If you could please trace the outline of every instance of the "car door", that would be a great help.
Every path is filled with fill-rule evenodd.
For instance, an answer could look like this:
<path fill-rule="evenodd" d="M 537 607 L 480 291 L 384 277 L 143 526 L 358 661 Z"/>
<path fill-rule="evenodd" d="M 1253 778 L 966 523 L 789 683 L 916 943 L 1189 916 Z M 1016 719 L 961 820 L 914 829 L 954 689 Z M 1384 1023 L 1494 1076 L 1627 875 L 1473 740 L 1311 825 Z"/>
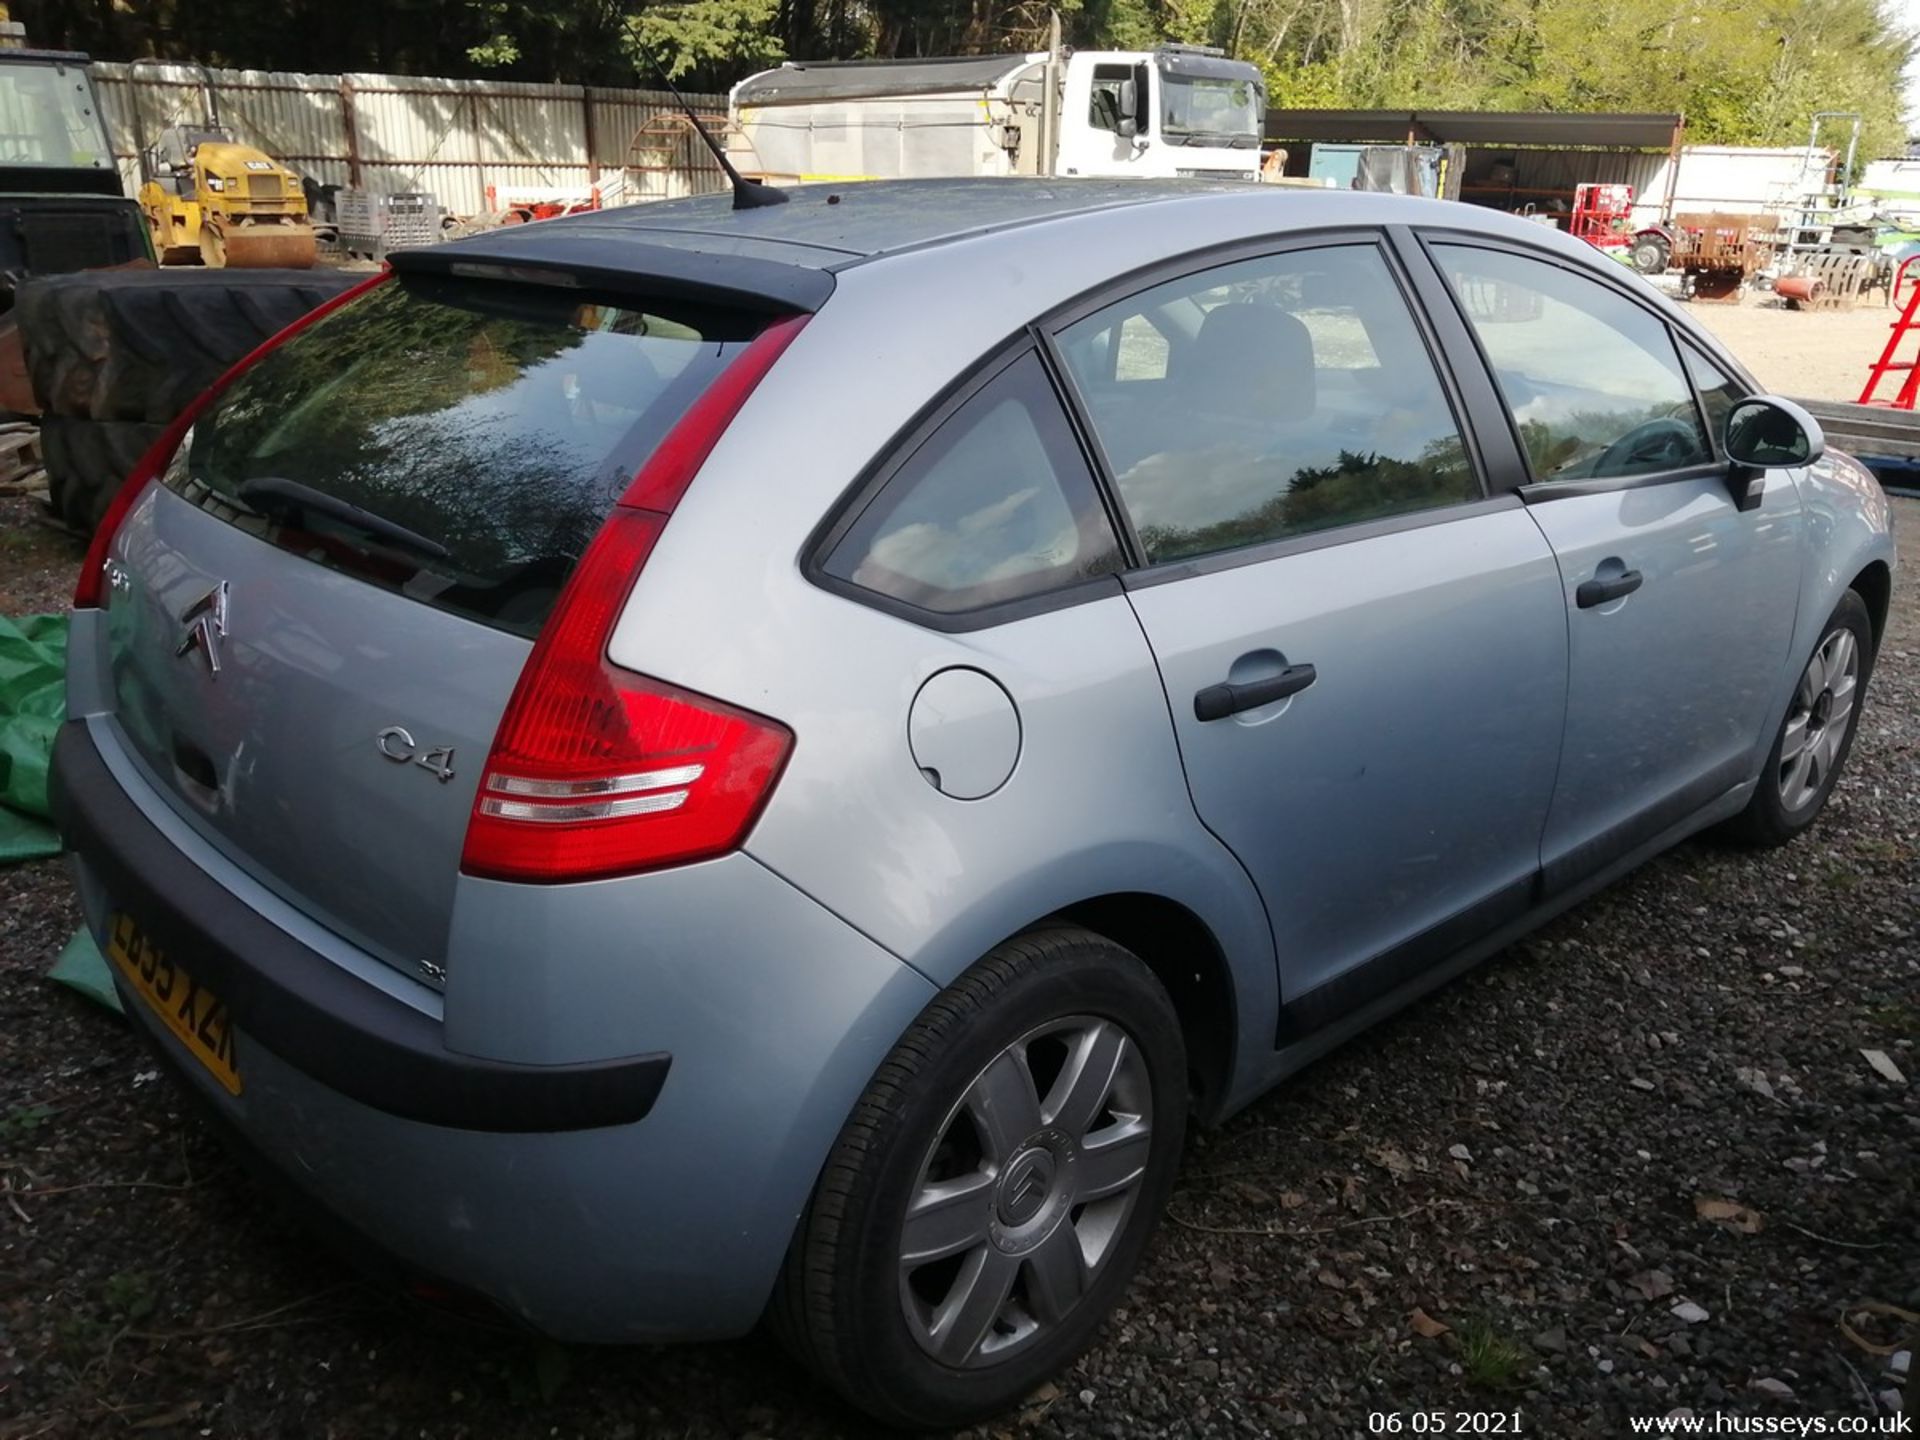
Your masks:
<path fill-rule="evenodd" d="M 1567 639 L 1553 554 L 1515 495 L 1487 498 L 1459 407 L 1383 243 L 1364 233 L 1199 267 L 1068 316 L 1053 337 L 1142 563 L 1126 576 L 1128 593 L 1160 668 L 1196 810 L 1248 868 L 1269 909 L 1281 967 L 1283 1035 L 1322 1024 L 1523 910 L 1530 899 L 1562 725 Z M 1166 338 L 1179 314 L 1198 316 L 1191 337 Z"/>
<path fill-rule="evenodd" d="M 1723 402 L 1730 380 L 1695 346 L 1682 352 L 1665 317 L 1624 290 L 1545 255 L 1435 237 L 1430 250 L 1472 326 L 1508 405 L 1533 480 L 1521 493 L 1559 560 L 1568 617 L 1570 672 L 1563 758 L 1543 842 L 1543 866 L 1549 891 L 1570 884 L 1637 849 L 1750 777 L 1769 732 L 1797 611 L 1802 517 L 1791 470 L 1770 470 L 1737 502 L 1719 441 L 1702 421 L 1701 394 Z"/>

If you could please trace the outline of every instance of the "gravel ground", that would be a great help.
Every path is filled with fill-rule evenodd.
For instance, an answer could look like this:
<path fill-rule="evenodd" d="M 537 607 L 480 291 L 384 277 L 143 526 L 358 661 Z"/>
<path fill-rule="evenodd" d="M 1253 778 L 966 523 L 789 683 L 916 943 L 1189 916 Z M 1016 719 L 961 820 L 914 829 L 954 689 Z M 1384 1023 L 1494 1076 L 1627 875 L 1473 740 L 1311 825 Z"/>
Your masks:
<path fill-rule="evenodd" d="M 1518 1410 L 1528 1435 L 1625 1435 L 1627 1416 L 1722 1410 L 1771 1415 L 1863 1414 L 1895 1403 L 1872 1345 L 1894 1342 L 1900 1325 L 1874 1306 L 1920 1307 L 1920 583 L 1908 565 L 1850 769 L 1817 830 L 1787 850 L 1756 858 L 1696 843 L 1671 854 L 1332 1057 L 1191 1148 L 1170 1218 L 1103 1346 L 986 1436 L 1367 1435 L 1370 1412 Z M 860 1427 L 764 1341 L 659 1351 L 567 1349 L 441 1317 L 355 1276 L 312 1243 L 188 1116 L 123 1025 L 42 977 L 79 918 L 59 865 L 0 870 L 0 1090 L 0 1436 L 449 1437 L 834 1436 Z M 71 545 L 21 528 L 21 506 L 0 513 L 0 604 L 56 604 L 71 580 Z M 1900 1085 L 1876 1075 L 1861 1050 L 1884 1050 L 1909 1079 Z M 1899 502 L 1905 534 L 1920 534 L 1920 502 Z"/>
<path fill-rule="evenodd" d="M 1857 400 L 1870 368 L 1884 347 L 1896 312 L 1877 300 L 1849 310 L 1791 311 L 1767 292 L 1746 295 L 1742 304 L 1689 303 L 1688 313 L 1714 334 L 1745 363 L 1760 383 L 1777 394 L 1802 398 L 1851 402 Z M 1883 384 L 1883 393 L 1889 396 L 1898 384 L 1898 376 Z M 1909 340 L 1902 354 L 1912 355 L 1916 342 Z"/>

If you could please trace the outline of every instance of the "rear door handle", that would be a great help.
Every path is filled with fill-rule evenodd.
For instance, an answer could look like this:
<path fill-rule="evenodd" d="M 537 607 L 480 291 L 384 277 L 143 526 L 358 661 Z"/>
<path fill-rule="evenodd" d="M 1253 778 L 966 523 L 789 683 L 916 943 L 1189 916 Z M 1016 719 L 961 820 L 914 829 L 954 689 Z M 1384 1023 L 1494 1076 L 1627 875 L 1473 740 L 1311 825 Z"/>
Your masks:
<path fill-rule="evenodd" d="M 1273 676 L 1245 683 L 1219 683 L 1198 691 L 1194 698 L 1194 713 L 1199 722 L 1211 721 L 1276 702 L 1304 690 L 1315 682 L 1318 673 L 1312 664 L 1297 664 L 1288 666 Z"/>
<path fill-rule="evenodd" d="M 1590 608 L 1604 604 L 1632 593 L 1642 586 L 1644 579 L 1642 572 L 1635 570 L 1628 570 L 1616 577 L 1605 579 L 1594 578 L 1581 583 L 1576 589 L 1576 600 L 1579 608 Z"/>

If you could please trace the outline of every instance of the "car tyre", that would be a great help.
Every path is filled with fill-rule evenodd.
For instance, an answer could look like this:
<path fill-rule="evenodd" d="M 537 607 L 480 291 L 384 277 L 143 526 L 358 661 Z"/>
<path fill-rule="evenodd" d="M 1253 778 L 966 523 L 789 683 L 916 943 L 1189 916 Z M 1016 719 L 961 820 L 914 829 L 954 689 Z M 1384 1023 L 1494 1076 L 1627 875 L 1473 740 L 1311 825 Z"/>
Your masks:
<path fill-rule="evenodd" d="M 935 998 L 883 1063 L 838 1138 L 800 1223 L 770 1307 L 771 1326 L 786 1348 L 860 1409 L 891 1425 L 926 1428 L 962 1425 L 1010 1408 L 1087 1347 L 1127 1284 L 1167 1198 L 1183 1142 L 1188 1100 L 1185 1051 L 1177 1016 L 1161 982 L 1134 954 L 1096 934 L 1063 925 L 1028 932 L 996 948 Z"/>
<path fill-rule="evenodd" d="M 1746 808 L 1721 828 L 1725 838 L 1751 848 L 1774 848 L 1788 843 L 1811 826 L 1823 808 L 1849 756 L 1874 661 L 1874 634 L 1867 608 L 1859 593 L 1849 590 L 1834 611 L 1806 662 L 1778 728 L 1757 787 Z"/>

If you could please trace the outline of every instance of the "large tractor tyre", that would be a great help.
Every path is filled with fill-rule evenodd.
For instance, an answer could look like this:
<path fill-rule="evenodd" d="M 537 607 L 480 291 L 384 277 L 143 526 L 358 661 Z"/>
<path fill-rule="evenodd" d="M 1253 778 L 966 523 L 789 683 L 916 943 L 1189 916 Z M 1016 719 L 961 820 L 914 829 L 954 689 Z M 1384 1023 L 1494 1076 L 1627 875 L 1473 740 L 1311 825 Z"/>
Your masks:
<path fill-rule="evenodd" d="M 365 277 L 333 271 L 206 271 L 161 269 L 79 273 L 30 281 L 20 289 L 17 307 L 35 392 L 47 414 L 104 421 L 166 424 L 229 366 L 288 324 Z"/>
<path fill-rule="evenodd" d="M 67 525 L 90 536 L 129 473 L 165 430 L 164 425 L 121 422 L 99 422 L 67 416 L 46 416 L 41 425 L 43 456 L 49 479 L 49 490 L 55 512 Z"/>
<path fill-rule="evenodd" d="M 1629 253 L 1630 264 L 1639 273 L 1646 276 L 1661 274 L 1667 269 L 1671 258 L 1671 248 L 1667 238 L 1657 234 L 1646 234 L 1636 238 Z"/>

